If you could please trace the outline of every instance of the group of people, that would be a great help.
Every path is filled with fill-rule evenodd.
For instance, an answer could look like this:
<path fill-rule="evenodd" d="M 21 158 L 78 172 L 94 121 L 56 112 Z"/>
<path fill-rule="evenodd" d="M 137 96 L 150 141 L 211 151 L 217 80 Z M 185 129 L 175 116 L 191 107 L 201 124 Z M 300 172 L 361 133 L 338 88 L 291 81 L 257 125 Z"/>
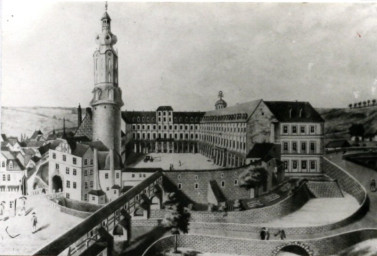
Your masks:
<path fill-rule="evenodd" d="M 260 232 L 260 236 L 261 240 L 269 240 L 270 238 L 270 231 L 267 229 L 269 228 L 263 227 Z M 284 230 L 283 229 L 279 229 L 277 233 L 273 235 L 276 236 L 280 236 L 280 239 L 283 240 L 286 238 L 286 234 Z"/>

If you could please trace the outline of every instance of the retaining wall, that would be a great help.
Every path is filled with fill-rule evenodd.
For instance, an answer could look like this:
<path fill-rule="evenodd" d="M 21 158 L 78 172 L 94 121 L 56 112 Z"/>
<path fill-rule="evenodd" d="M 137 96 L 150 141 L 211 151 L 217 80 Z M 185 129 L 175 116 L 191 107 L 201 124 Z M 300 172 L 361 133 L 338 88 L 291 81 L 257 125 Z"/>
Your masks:
<path fill-rule="evenodd" d="M 190 248 L 197 251 L 203 252 L 236 254 L 241 255 L 264 256 L 275 256 L 284 246 L 295 245 L 305 249 L 310 256 L 323 256 L 335 254 L 353 245 L 368 239 L 377 238 L 377 229 L 364 229 L 341 234 L 334 236 L 325 237 L 316 239 L 292 241 L 287 240 L 283 241 L 279 240 L 271 240 L 267 241 L 247 239 L 240 239 L 223 237 L 196 235 L 178 235 L 178 247 Z M 160 239 L 153 244 L 144 252 L 143 256 L 155 256 L 162 252 L 173 248 L 174 244 L 174 236 L 168 236 Z"/>

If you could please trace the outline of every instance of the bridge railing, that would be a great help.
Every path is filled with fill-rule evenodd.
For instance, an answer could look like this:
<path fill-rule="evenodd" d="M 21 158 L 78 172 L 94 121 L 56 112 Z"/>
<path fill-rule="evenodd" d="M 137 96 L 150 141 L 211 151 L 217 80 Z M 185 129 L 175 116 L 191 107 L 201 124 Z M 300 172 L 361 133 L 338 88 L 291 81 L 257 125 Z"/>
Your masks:
<path fill-rule="evenodd" d="M 56 239 L 34 253 L 33 255 L 59 255 L 63 253 L 67 255 L 77 255 L 85 250 L 92 244 L 96 242 L 100 237 L 98 232 L 98 228 L 103 227 L 109 231 L 113 229 L 117 222 L 118 222 L 122 219 L 120 212 L 123 209 L 129 211 L 136 207 L 137 202 L 141 195 L 147 193 L 149 197 L 153 191 L 153 186 L 157 184 L 162 184 L 162 172 L 156 172 L 115 200 L 109 203 L 95 212 L 80 223 Z"/>

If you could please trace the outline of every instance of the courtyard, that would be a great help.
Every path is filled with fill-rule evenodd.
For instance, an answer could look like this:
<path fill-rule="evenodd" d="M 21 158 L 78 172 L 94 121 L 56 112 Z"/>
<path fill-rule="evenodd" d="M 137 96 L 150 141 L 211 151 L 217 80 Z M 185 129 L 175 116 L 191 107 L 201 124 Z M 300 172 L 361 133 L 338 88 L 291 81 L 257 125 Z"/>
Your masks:
<path fill-rule="evenodd" d="M 199 153 L 151 153 L 146 155 L 140 155 L 137 157 L 135 157 L 133 161 L 126 166 L 136 168 L 161 168 L 165 170 L 169 170 L 172 164 L 174 170 L 203 170 L 216 169 L 223 168 L 213 163 L 212 159 L 206 157 Z M 149 161 L 145 162 L 147 156 L 153 158 L 153 161 Z"/>

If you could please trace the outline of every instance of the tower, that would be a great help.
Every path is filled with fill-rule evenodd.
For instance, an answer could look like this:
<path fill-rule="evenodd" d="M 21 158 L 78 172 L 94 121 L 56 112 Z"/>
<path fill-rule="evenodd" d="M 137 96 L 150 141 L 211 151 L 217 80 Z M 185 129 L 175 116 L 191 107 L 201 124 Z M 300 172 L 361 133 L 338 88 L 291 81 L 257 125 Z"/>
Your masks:
<path fill-rule="evenodd" d="M 224 97 L 222 90 L 221 92 L 220 90 L 218 94 L 219 100 L 215 103 L 215 107 L 216 111 L 218 109 L 226 108 L 227 106 L 226 100 L 225 102 L 222 98 Z"/>
<path fill-rule="evenodd" d="M 77 124 L 78 128 L 81 124 L 82 122 L 82 111 L 80 103 L 78 106 L 77 112 L 78 116 L 78 120 Z"/>
<path fill-rule="evenodd" d="M 110 149 L 114 149 L 119 155 L 121 150 L 121 113 L 120 109 L 123 105 L 121 90 L 118 85 L 118 58 L 117 53 L 112 46 L 117 42 L 117 38 L 111 31 L 111 19 L 107 12 L 107 5 L 106 3 L 105 12 L 101 18 L 102 28 L 102 32 L 96 36 L 96 41 L 98 45 L 98 49 L 93 53 L 94 63 L 94 81 L 93 98 L 90 104 L 91 104 L 93 111 L 93 140 L 100 140 Z"/>

